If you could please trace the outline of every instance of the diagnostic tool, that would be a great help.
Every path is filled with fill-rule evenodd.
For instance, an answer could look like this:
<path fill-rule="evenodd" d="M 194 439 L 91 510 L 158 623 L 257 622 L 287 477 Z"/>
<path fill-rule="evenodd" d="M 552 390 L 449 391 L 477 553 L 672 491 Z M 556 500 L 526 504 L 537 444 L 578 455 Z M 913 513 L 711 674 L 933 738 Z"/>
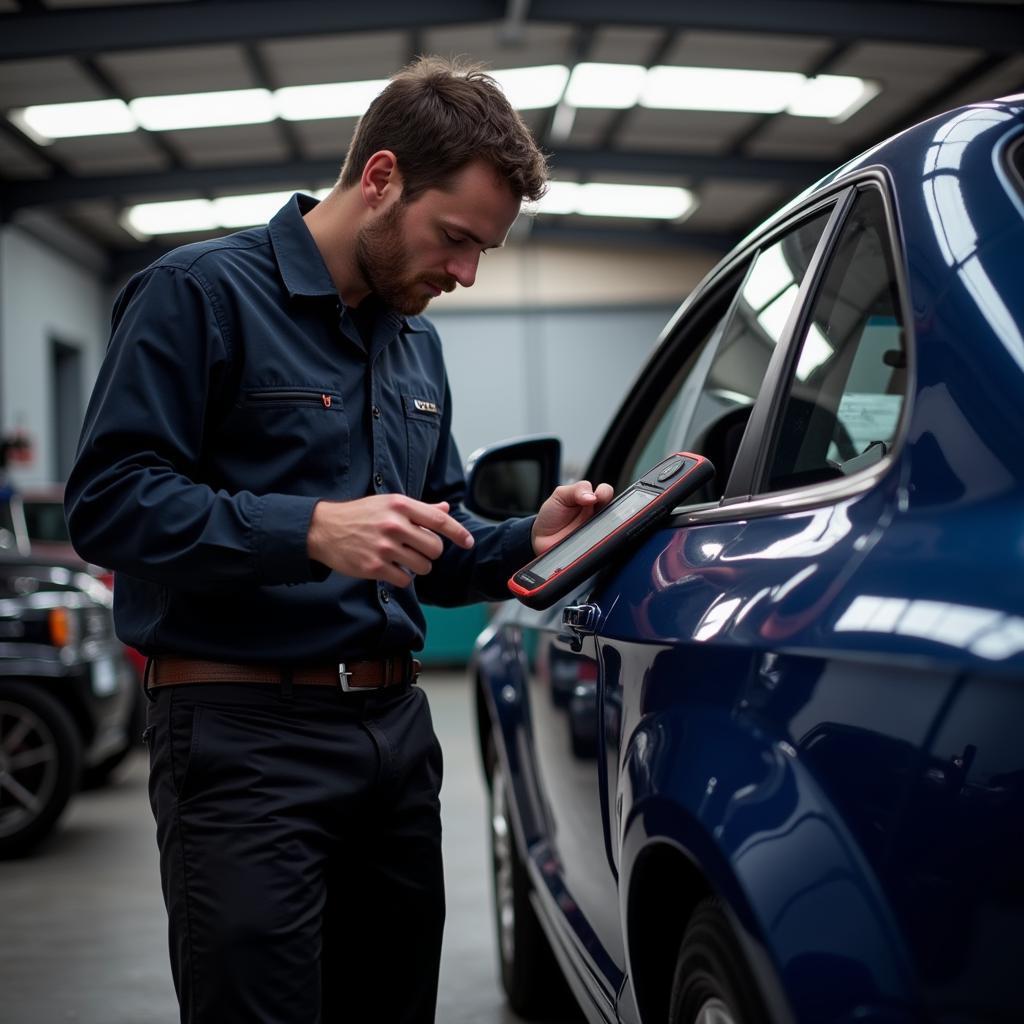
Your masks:
<path fill-rule="evenodd" d="M 627 542 L 650 530 L 657 521 L 714 475 L 714 467 L 707 459 L 691 453 L 677 452 L 659 463 L 569 536 L 516 572 L 507 583 L 510 591 L 525 604 L 536 609 L 546 608 L 594 573 Z"/>

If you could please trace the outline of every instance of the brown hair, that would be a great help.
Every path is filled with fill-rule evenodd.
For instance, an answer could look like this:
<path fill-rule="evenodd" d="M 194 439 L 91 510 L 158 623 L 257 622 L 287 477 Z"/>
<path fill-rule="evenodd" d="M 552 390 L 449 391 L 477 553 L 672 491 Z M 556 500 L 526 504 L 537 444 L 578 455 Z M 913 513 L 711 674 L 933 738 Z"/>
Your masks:
<path fill-rule="evenodd" d="M 530 132 L 496 82 L 475 63 L 422 56 L 392 77 L 388 86 L 375 98 L 357 125 L 338 182 L 344 189 L 358 183 L 368 158 L 383 148 L 395 153 L 403 185 L 402 200 L 407 203 L 428 188 L 444 189 L 452 176 L 473 160 L 481 159 L 489 162 L 515 195 L 528 200 L 538 199 L 545 192 L 548 167 Z"/>

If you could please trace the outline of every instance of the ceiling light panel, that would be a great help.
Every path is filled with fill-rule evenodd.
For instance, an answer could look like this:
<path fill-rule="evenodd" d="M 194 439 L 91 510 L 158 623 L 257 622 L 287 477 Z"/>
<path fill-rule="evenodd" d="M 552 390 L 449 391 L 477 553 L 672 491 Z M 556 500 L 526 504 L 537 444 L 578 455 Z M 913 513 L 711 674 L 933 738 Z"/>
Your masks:
<path fill-rule="evenodd" d="M 128 209 L 122 217 L 122 225 L 136 237 L 143 238 L 164 234 L 214 230 L 220 226 L 211 200 L 201 199 L 184 200 L 139 204 Z"/>
<path fill-rule="evenodd" d="M 157 131 L 245 124 L 263 123 L 274 120 L 277 115 L 272 94 L 268 89 L 247 89 L 215 92 L 143 97 L 131 101 L 129 106 L 140 126 L 148 130 Z"/>
<path fill-rule="evenodd" d="M 569 69 L 563 65 L 552 65 L 496 70 L 489 72 L 505 93 L 509 101 L 516 109 L 525 110 L 551 107 L 558 103 L 562 96 L 569 78 Z"/>
<path fill-rule="evenodd" d="M 871 100 L 881 89 L 877 83 L 851 76 L 823 75 L 806 79 L 786 108 L 787 113 L 795 116 L 825 118 L 840 122 L 845 120 Z"/>
<path fill-rule="evenodd" d="M 211 200 L 218 227 L 239 228 L 267 223 L 293 195 L 292 191 L 277 192 L 223 197 Z"/>
<path fill-rule="evenodd" d="M 662 66 L 650 69 L 639 100 L 643 106 L 660 109 L 678 109 L 764 113 L 778 113 L 785 109 L 798 93 L 806 80 L 804 75 L 796 72 L 758 71 L 735 69 Z"/>
<path fill-rule="evenodd" d="M 573 106 L 585 108 L 626 109 L 632 107 L 637 103 L 648 75 L 647 69 L 640 65 L 600 63 L 579 63 L 573 70 L 566 89 L 565 101 Z"/>
<path fill-rule="evenodd" d="M 298 86 L 278 89 L 274 95 L 274 103 L 278 116 L 288 121 L 299 121 L 346 117 L 360 117 L 389 82 L 385 79 L 365 81 Z"/>
<path fill-rule="evenodd" d="M 689 190 L 678 187 L 591 182 L 582 184 L 562 181 L 551 181 L 546 195 L 536 203 L 524 204 L 524 209 L 531 213 L 564 215 L 575 214 L 591 216 L 670 220 L 677 220 L 691 211 L 695 204 L 693 195 Z"/>
<path fill-rule="evenodd" d="M 139 126 L 126 103 L 118 99 L 103 100 L 31 106 L 9 112 L 8 118 L 39 144 L 48 145 L 56 139 L 132 132 Z"/>

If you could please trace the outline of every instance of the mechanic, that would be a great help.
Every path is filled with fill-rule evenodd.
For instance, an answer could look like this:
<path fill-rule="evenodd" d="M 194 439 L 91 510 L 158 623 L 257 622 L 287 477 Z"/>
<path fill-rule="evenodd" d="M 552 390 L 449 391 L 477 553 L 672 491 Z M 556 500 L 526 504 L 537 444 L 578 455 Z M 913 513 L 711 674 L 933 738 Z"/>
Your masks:
<path fill-rule="evenodd" d="M 183 1022 L 398 1024 L 434 1020 L 444 909 L 439 799 L 443 761 L 411 653 L 424 644 L 422 601 L 446 605 L 507 597 L 506 577 L 606 504 L 612 488 L 582 482 L 557 488 L 535 517 L 496 525 L 475 520 L 460 504 L 466 482 L 450 429 L 452 409 L 438 335 L 421 313 L 433 296 L 474 282 L 481 253 L 500 247 L 524 200 L 543 194 L 547 165 L 523 123 L 490 76 L 465 64 L 424 57 L 394 77 L 359 121 L 337 185 L 321 203 L 297 194 L 263 227 L 177 248 L 131 279 L 115 302 L 111 342 L 90 403 L 65 499 L 72 540 L 83 557 L 116 570 L 115 613 L 120 638 L 148 654 L 150 796 L 156 823 L 173 974 Z"/>

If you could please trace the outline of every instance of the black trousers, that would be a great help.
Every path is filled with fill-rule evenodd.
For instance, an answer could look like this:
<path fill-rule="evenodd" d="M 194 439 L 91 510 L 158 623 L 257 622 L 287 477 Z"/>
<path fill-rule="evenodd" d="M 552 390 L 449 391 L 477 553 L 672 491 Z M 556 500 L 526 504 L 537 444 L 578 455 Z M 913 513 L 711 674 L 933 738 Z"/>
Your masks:
<path fill-rule="evenodd" d="M 163 890 L 169 918 L 170 958 L 183 1024 L 426 1024 L 434 1020 L 444 911 L 439 794 L 443 765 L 425 694 L 415 685 L 356 695 L 308 685 L 286 690 L 264 684 L 192 684 L 154 689 L 147 730 L 151 765 L 150 798 L 156 820 Z"/>

